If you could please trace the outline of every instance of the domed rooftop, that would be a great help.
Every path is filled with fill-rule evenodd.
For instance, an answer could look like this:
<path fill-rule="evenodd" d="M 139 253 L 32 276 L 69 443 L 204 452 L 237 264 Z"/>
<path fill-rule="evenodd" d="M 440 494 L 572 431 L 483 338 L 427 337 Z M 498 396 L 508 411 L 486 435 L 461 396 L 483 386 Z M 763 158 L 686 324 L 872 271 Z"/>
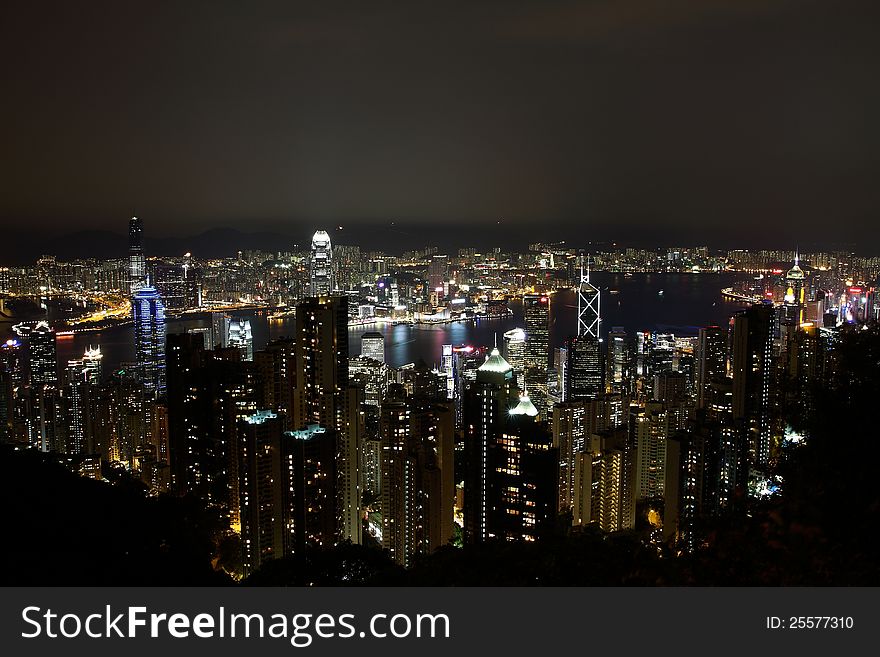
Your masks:
<path fill-rule="evenodd" d="M 786 277 L 788 279 L 792 279 L 799 280 L 804 278 L 804 271 L 800 268 L 799 263 L 799 256 L 796 255 L 793 267 L 787 272 Z"/>
<path fill-rule="evenodd" d="M 479 372 L 483 372 L 505 374 L 512 371 L 512 367 L 501 355 L 497 347 L 492 349 L 492 350 L 486 360 L 477 370 Z"/>
<path fill-rule="evenodd" d="M 526 393 L 525 393 L 520 396 L 520 400 L 518 405 L 509 411 L 509 415 L 525 415 L 531 417 L 535 417 L 538 415 L 538 411 Z"/>

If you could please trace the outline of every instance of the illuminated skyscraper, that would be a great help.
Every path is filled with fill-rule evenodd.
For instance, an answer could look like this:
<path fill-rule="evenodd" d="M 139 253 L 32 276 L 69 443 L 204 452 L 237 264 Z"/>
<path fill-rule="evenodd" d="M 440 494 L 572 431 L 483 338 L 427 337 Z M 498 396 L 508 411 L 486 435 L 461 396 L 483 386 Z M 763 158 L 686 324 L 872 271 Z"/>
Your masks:
<path fill-rule="evenodd" d="M 133 294 L 138 287 L 146 283 L 146 268 L 145 259 L 143 251 L 143 231 L 142 220 L 133 216 L 129 221 L 128 273 L 130 282 L 130 289 Z"/>
<path fill-rule="evenodd" d="M 524 375 L 526 367 L 526 332 L 521 328 L 515 328 L 504 333 L 502 342 L 503 350 L 503 356 L 513 368 L 519 389 L 523 389 L 525 385 L 525 379 Z"/>
<path fill-rule="evenodd" d="M 64 450 L 63 424 L 60 420 L 60 406 L 55 331 L 44 320 L 31 327 L 23 327 L 18 334 L 26 339 L 29 368 L 29 388 L 28 421 L 31 445 L 43 451 Z"/>
<path fill-rule="evenodd" d="M 548 369 L 550 358 L 549 328 L 550 316 L 550 297 L 542 294 L 526 294 L 523 298 L 523 308 L 526 340 L 525 351 L 525 387 L 542 418 L 547 418 Z"/>
<path fill-rule="evenodd" d="M 591 335 L 581 335 L 569 340 L 567 346 L 567 358 L 564 381 L 565 391 L 564 397 L 565 401 L 597 396 L 604 392 L 604 370 L 599 339 Z"/>
<path fill-rule="evenodd" d="M 600 290 L 590 282 L 589 262 L 585 271 L 582 255 L 578 293 L 578 313 L 577 336 L 590 336 L 598 340 L 600 336 Z"/>
<path fill-rule="evenodd" d="M 578 307 L 577 330 L 575 337 L 570 339 L 567 346 L 567 360 L 564 379 L 564 400 L 570 400 L 599 395 L 604 392 L 604 368 L 602 362 L 600 331 L 600 292 L 590 281 L 589 267 L 585 271 L 582 259 L 578 292 Z"/>
<path fill-rule="evenodd" d="M 514 406 L 516 389 L 512 367 L 495 348 L 476 371 L 476 380 L 467 384 L 464 394 L 463 423 L 465 430 L 465 447 L 466 471 L 464 513 L 464 540 L 468 543 L 479 543 L 489 538 L 488 514 L 491 510 L 491 488 L 494 464 L 489 461 L 491 451 L 501 438 L 510 407 Z"/>
<path fill-rule="evenodd" d="M 787 273 L 783 282 L 785 289 L 785 293 L 783 299 L 783 308 L 781 322 L 782 326 L 790 326 L 799 327 L 803 320 L 803 313 L 805 298 L 804 272 L 799 265 L 799 257 L 796 255 L 793 267 Z"/>
<path fill-rule="evenodd" d="M 29 400 L 25 393 L 26 386 L 24 345 L 16 339 L 9 339 L 4 343 L 0 344 L 0 443 L 14 442 L 25 443 L 29 434 L 30 413 L 28 408 Z"/>
<path fill-rule="evenodd" d="M 695 357 L 696 361 L 696 378 L 697 408 L 705 408 L 709 400 L 710 383 L 714 380 L 726 378 L 727 362 L 727 351 L 728 335 L 726 329 L 716 326 L 699 328 Z"/>
<path fill-rule="evenodd" d="M 382 333 L 376 332 L 363 333 L 361 340 L 361 356 L 383 363 L 385 362 L 385 337 Z"/>
<path fill-rule="evenodd" d="M 249 362 L 254 360 L 253 347 L 253 339 L 251 325 L 250 321 L 242 318 L 227 318 L 226 323 L 227 347 L 238 349 L 241 354 L 241 360 Z"/>
<path fill-rule="evenodd" d="M 427 554 L 448 543 L 453 533 L 454 468 L 454 421 L 451 401 L 436 402 L 418 394 L 409 395 L 402 384 L 391 384 L 382 406 L 380 430 L 380 497 L 382 509 L 382 543 L 394 560 L 403 565 L 411 565 L 416 556 Z"/>
<path fill-rule="evenodd" d="M 313 235 L 311 246 L 310 277 L 310 296 L 319 296 L 332 294 L 334 287 L 333 255 L 330 237 L 326 231 L 320 230 Z"/>
<path fill-rule="evenodd" d="M 745 421 L 748 431 L 751 457 L 754 463 L 760 466 L 767 466 L 771 456 L 772 427 L 771 422 L 772 400 L 775 393 L 774 386 L 773 340 L 774 308 L 769 304 L 760 304 L 739 313 L 733 319 L 732 366 L 733 389 L 732 402 L 733 419 Z"/>
<path fill-rule="evenodd" d="M 147 396 L 161 396 L 165 391 L 165 357 L 166 325 L 164 304 L 157 290 L 153 286 L 143 285 L 136 291 L 132 300 L 132 306 L 135 328 L 135 339 L 137 372 Z"/>
<path fill-rule="evenodd" d="M 608 356 L 608 383 L 613 393 L 630 393 L 634 371 L 634 341 L 627 334 L 623 327 L 615 326 L 608 334 L 607 352 Z"/>
<path fill-rule="evenodd" d="M 237 486 L 244 573 L 249 574 L 269 560 L 302 553 L 306 547 L 326 547 L 335 543 L 335 440 L 332 431 L 313 424 L 296 431 L 284 431 L 285 416 L 263 409 L 238 421 L 238 457 Z"/>
<path fill-rule="evenodd" d="M 101 365 L 102 355 L 100 349 L 88 348 L 81 359 L 68 361 L 64 391 L 64 404 L 67 420 L 67 429 L 66 452 L 73 454 L 95 453 L 95 437 L 97 422 L 98 385 L 101 381 Z"/>
<path fill-rule="evenodd" d="M 448 264 L 449 266 L 448 256 L 444 255 L 434 255 L 429 263 L 428 272 L 428 284 L 429 292 L 437 292 L 441 299 L 444 295 L 444 291 L 445 285 L 448 279 Z"/>
<path fill-rule="evenodd" d="M 363 418 L 360 407 L 364 393 L 362 388 L 349 385 L 348 306 L 347 297 L 310 297 L 296 306 L 294 368 L 293 426 L 301 427 L 314 424 L 336 431 L 337 457 L 336 461 L 339 539 L 361 543 L 361 504 L 360 461 Z"/>

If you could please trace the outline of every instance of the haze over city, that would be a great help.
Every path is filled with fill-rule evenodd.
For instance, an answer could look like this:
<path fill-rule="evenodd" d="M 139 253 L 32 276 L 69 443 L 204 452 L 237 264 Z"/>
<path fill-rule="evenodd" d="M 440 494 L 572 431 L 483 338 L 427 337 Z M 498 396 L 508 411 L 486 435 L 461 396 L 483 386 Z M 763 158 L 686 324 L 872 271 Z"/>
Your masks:
<path fill-rule="evenodd" d="M 832 239 L 841 244 L 877 242 L 880 195 L 875 179 L 880 93 L 874 79 L 880 58 L 874 27 L 876 3 L 853 0 L 739 0 L 480 2 L 429 4 L 267 2 L 251 9 L 227 0 L 190 3 L 159 2 L 19 3 L 6 9 L 0 46 L 6 101 L 0 111 L 5 156 L 0 164 L 0 213 L 9 246 L 35 252 L 38 241 L 79 231 L 118 230 L 120 218 L 136 214 L 149 220 L 152 238 L 185 237 L 218 227 L 278 233 L 293 241 L 306 239 L 317 223 L 352 231 L 351 243 L 410 241 L 421 232 L 437 243 L 463 231 L 487 246 L 492 239 L 528 241 L 532 226 L 540 225 L 548 241 L 630 240 L 640 246 L 657 242 L 781 248 Z"/>

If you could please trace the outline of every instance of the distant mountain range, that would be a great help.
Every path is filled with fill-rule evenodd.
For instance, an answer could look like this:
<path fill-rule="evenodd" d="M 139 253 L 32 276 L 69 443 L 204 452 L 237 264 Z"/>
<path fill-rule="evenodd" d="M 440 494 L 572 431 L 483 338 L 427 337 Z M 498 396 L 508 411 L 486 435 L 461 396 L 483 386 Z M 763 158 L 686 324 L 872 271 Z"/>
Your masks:
<path fill-rule="evenodd" d="M 0 252 L 0 262 L 11 264 L 26 264 L 45 254 L 54 255 L 61 260 L 84 258 L 106 259 L 126 256 L 128 246 L 127 235 L 103 230 L 83 230 L 57 237 L 41 238 L 26 234 L 13 235 L 6 239 L 7 244 Z M 147 255 L 180 255 L 191 251 L 196 257 L 213 258 L 232 256 L 239 250 L 292 251 L 296 242 L 293 237 L 271 232 L 244 232 L 229 228 L 216 228 L 189 237 L 144 238 L 144 250 Z M 306 246 L 301 241 L 300 248 Z"/>
<path fill-rule="evenodd" d="M 393 253 L 435 245 L 452 253 L 463 246 L 486 247 L 490 243 L 523 248 L 534 235 L 526 228 L 502 231 L 491 229 L 476 230 L 458 225 L 435 225 L 401 224 L 396 223 L 351 225 L 344 229 L 322 225 L 300 230 L 296 225 L 296 234 L 266 231 L 247 232 L 232 228 L 215 228 L 191 236 L 155 238 L 150 236 L 149 228 L 145 230 L 144 249 L 147 256 L 173 256 L 191 252 L 196 258 L 216 258 L 234 256 L 238 250 L 260 250 L 268 252 L 294 251 L 308 248 L 312 232 L 318 228 L 326 228 L 334 244 L 357 245 L 366 250 L 380 250 Z M 8 232 L 0 242 L 0 264 L 30 264 L 42 255 L 53 255 L 62 260 L 85 258 L 107 259 L 126 256 L 128 247 L 127 234 L 106 230 L 82 230 L 54 237 L 28 232 Z"/>

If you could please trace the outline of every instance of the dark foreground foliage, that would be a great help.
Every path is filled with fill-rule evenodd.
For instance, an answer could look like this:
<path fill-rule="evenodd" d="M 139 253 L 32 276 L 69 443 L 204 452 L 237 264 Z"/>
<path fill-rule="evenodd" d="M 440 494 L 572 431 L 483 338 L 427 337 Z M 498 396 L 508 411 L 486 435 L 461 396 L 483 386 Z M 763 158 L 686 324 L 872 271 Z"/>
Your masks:
<path fill-rule="evenodd" d="M 0 535 L 0 553 L 3 565 L 0 583 L 8 585 L 108 586 L 221 585 L 232 581 L 211 567 L 217 520 L 196 501 L 169 497 L 148 498 L 136 480 L 122 480 L 113 485 L 84 478 L 70 472 L 48 455 L 33 451 L 16 451 L 2 446 L 0 450 L 0 503 L 2 507 L 3 531 Z"/>

